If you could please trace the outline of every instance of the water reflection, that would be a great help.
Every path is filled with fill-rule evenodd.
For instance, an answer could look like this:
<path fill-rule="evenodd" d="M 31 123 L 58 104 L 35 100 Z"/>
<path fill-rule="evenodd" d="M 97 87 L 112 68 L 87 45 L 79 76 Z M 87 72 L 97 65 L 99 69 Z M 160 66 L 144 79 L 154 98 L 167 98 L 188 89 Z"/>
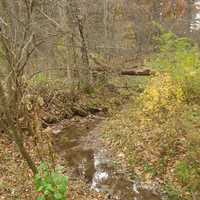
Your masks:
<path fill-rule="evenodd" d="M 88 121 L 72 122 L 66 126 L 60 127 L 54 127 L 53 131 L 55 135 L 55 148 L 62 157 L 67 166 L 71 168 L 73 172 L 73 176 L 77 176 L 77 178 L 83 178 L 87 183 L 91 184 L 91 189 L 100 192 L 104 192 L 108 194 L 111 199 L 116 200 L 162 200 L 161 196 L 154 185 L 146 187 L 144 184 L 135 180 L 130 180 L 128 175 L 122 169 L 118 169 L 114 163 L 108 150 L 101 144 L 100 139 L 97 134 L 94 127 L 96 126 L 98 120 Z"/>

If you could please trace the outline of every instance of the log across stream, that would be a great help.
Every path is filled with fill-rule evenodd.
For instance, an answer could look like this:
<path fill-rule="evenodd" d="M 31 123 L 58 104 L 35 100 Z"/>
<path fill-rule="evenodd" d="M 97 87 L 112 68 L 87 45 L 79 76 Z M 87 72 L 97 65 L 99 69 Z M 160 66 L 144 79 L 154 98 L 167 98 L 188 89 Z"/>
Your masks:
<path fill-rule="evenodd" d="M 162 198 L 155 186 L 143 184 L 136 180 L 131 180 L 126 172 L 115 165 L 112 154 L 106 146 L 101 136 L 101 124 L 103 123 L 103 119 L 101 117 L 92 116 L 85 118 L 78 118 L 62 124 L 53 126 L 52 130 L 55 136 L 55 147 L 56 151 L 60 154 L 63 160 L 66 165 L 66 167 L 70 167 L 73 172 L 73 177 L 79 178 L 83 178 L 89 185 L 90 183 L 91 190 L 107 193 L 107 198 L 115 200 L 162 200 Z"/>

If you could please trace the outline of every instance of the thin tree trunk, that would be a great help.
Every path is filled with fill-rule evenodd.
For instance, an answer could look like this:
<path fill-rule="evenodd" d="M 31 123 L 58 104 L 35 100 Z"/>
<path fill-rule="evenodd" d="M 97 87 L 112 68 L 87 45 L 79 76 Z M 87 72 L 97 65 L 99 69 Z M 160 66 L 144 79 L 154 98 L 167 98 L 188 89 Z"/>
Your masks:
<path fill-rule="evenodd" d="M 14 129 L 10 130 L 11 134 L 12 135 L 15 142 L 18 147 L 20 152 L 24 159 L 27 163 L 29 167 L 32 171 L 34 175 L 37 174 L 37 168 L 34 162 L 29 154 L 26 150 L 23 143 L 22 137 L 19 136 L 19 132 L 18 134 L 16 128 L 12 128 Z"/>
<path fill-rule="evenodd" d="M 87 47 L 84 34 L 83 30 L 83 26 L 80 21 L 78 23 L 80 36 L 81 38 L 81 49 L 82 59 L 84 67 L 84 69 L 82 70 L 84 82 L 84 87 L 87 88 L 90 86 L 91 80 L 91 76 L 90 72 L 91 73 L 89 60 Z"/>
<path fill-rule="evenodd" d="M 82 20 L 82 16 L 79 15 L 78 6 L 75 1 L 70 1 L 70 8 L 72 15 L 73 18 L 76 22 L 77 27 L 80 35 L 81 43 L 81 55 L 83 64 L 83 68 L 82 66 L 80 71 L 81 79 L 81 80 L 83 84 L 83 88 L 86 89 L 90 88 L 90 87 L 92 80 L 92 75 L 90 67 L 89 57 L 88 54 L 88 50 L 86 41 L 84 33 L 84 29 Z"/>

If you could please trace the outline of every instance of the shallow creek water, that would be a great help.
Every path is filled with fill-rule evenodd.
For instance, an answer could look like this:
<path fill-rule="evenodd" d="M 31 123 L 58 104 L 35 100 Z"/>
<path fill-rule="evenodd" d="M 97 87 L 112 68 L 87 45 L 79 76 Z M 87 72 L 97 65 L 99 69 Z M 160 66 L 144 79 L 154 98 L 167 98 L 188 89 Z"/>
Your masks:
<path fill-rule="evenodd" d="M 55 149 L 62 157 L 66 166 L 70 167 L 73 171 L 74 176 L 78 178 L 83 178 L 90 186 L 92 190 L 99 192 L 103 192 L 107 193 L 108 199 L 119 200 L 161 200 L 161 196 L 157 193 L 155 188 L 152 186 L 146 186 L 134 180 L 130 180 L 126 174 L 123 170 L 117 169 L 112 159 L 111 153 L 106 148 L 101 138 L 100 130 L 99 126 L 102 122 L 101 123 L 102 119 L 97 117 L 90 117 L 92 118 L 80 119 L 75 119 L 68 123 L 53 127 L 52 129 L 55 135 Z"/>

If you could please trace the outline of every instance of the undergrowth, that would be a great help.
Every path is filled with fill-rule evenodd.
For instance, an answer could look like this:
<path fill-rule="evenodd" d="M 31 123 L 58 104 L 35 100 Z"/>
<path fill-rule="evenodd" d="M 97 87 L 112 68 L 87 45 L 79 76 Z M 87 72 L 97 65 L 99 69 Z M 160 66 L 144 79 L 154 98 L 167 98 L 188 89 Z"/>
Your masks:
<path fill-rule="evenodd" d="M 118 150 L 125 153 L 129 167 L 146 181 L 159 180 L 162 185 L 165 185 L 165 190 L 168 195 L 170 200 L 192 200 L 200 196 L 200 157 L 199 153 L 200 145 L 200 128 L 199 124 L 200 116 L 200 106 L 199 102 L 200 92 L 200 62 L 199 58 L 200 54 L 199 50 L 188 38 L 180 38 L 172 33 L 163 33 L 158 40 L 161 50 L 146 63 L 158 71 L 151 79 L 145 89 L 138 98 L 120 113 L 113 117 L 108 123 L 105 128 L 105 135 L 113 144 Z"/>
<path fill-rule="evenodd" d="M 41 117 L 48 123 L 54 123 L 66 118 L 70 118 L 75 115 L 86 116 L 89 114 L 97 114 L 93 112 L 111 113 L 117 108 L 122 105 L 128 100 L 132 93 L 137 92 L 129 88 L 134 88 L 134 85 L 141 86 L 137 88 L 141 90 L 144 89 L 139 78 L 137 80 L 131 81 L 124 78 L 112 77 L 108 82 L 102 83 L 93 83 L 95 84 L 90 91 L 87 92 L 87 93 L 79 89 L 77 84 L 71 85 L 66 83 L 63 78 L 52 78 L 44 74 L 36 74 L 29 82 L 29 91 L 30 95 L 35 95 L 41 97 L 44 103 L 42 108 Z"/>
<path fill-rule="evenodd" d="M 50 170 L 47 165 L 47 164 L 43 162 L 40 165 L 38 168 L 38 172 L 35 177 L 35 183 L 37 192 L 41 194 L 40 195 L 37 199 L 38 200 L 66 200 L 67 198 L 67 193 L 68 179 L 67 177 L 63 175 L 62 168 L 60 167 L 58 167 L 54 170 Z"/>
<path fill-rule="evenodd" d="M 200 95 L 200 54 L 198 46 L 193 43 L 190 39 L 176 36 L 173 32 L 168 32 L 163 34 L 156 40 L 160 46 L 159 53 L 152 57 L 147 63 L 149 65 L 161 72 L 165 72 L 169 73 L 172 78 L 177 81 L 177 82 L 182 88 L 184 92 L 187 102 L 190 103 L 198 102 Z"/>

